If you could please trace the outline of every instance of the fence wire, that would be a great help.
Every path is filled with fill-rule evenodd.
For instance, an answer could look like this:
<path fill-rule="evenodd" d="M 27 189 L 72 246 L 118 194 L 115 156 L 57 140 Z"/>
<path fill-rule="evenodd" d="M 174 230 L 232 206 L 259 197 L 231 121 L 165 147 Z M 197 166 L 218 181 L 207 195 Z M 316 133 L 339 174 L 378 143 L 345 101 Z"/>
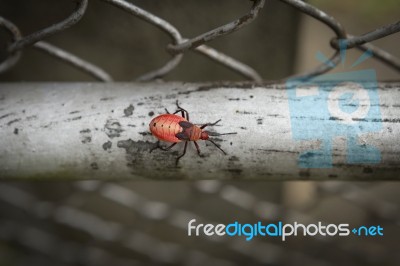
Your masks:
<path fill-rule="evenodd" d="M 47 189 L 39 186 L 29 187 L 23 184 L 0 183 L 0 209 L 3 214 L 8 211 L 11 215 L 5 219 L 0 219 L 0 240 L 19 245 L 38 254 L 43 254 L 55 265 L 216 265 L 296 265 L 298 260 L 308 265 L 398 265 L 398 257 L 394 256 L 395 247 L 391 247 L 391 241 L 389 237 L 381 241 L 371 238 L 363 238 L 362 241 L 352 238 L 345 239 L 353 244 L 346 245 L 339 238 L 308 238 L 305 245 L 296 245 L 291 242 L 286 243 L 265 237 L 258 237 L 249 242 L 239 239 L 204 237 L 195 237 L 194 241 L 187 241 L 187 222 L 194 218 L 199 223 L 216 223 L 225 221 L 226 217 L 274 222 L 281 218 L 288 222 L 295 220 L 305 223 L 313 222 L 318 219 L 325 223 L 332 222 L 333 215 L 329 215 L 334 209 L 351 210 L 356 221 L 371 224 L 395 225 L 390 229 L 393 236 L 398 230 L 400 216 L 394 196 L 398 194 L 399 186 L 393 188 L 393 184 L 370 184 L 366 183 L 352 184 L 340 182 L 316 183 L 309 183 L 316 191 L 310 202 L 305 204 L 299 209 L 294 209 L 274 199 L 277 195 L 273 191 L 282 189 L 279 184 L 266 184 L 231 182 L 208 180 L 174 185 L 181 192 L 167 197 L 171 184 L 165 183 L 148 185 L 140 182 L 110 183 L 98 181 L 87 181 L 51 184 L 52 192 L 38 193 Z M 224 208 L 223 212 L 214 213 L 201 202 Z M 366 256 L 360 256 L 362 250 L 377 250 Z M 286 259 L 290 257 L 298 259 L 291 263 Z M 61 229 L 68 230 L 69 234 L 63 234 Z M 148 230 L 155 226 L 160 230 Z M 336 256 L 330 256 L 333 249 Z M 31 253 L 28 258 L 34 258 Z"/>
<path fill-rule="evenodd" d="M 252 0 L 252 6 L 247 13 L 231 22 L 191 38 L 184 38 L 176 27 L 167 21 L 125 0 L 101 0 L 149 23 L 168 34 L 171 38 L 171 44 L 167 45 L 166 50 L 171 56 L 170 60 L 161 67 L 135 78 L 139 81 L 149 81 L 163 77 L 179 66 L 185 52 L 192 50 L 236 72 L 248 80 L 259 82 L 263 80 L 259 73 L 249 65 L 206 45 L 211 41 L 234 32 L 256 20 L 259 13 L 265 4 L 265 0 Z M 101 68 L 79 57 L 43 41 L 48 37 L 63 31 L 77 23 L 85 14 L 89 0 L 77 0 L 77 6 L 69 17 L 60 22 L 26 36 L 23 36 L 17 26 L 5 18 L 0 17 L 0 26 L 10 33 L 10 42 L 7 51 L 7 58 L 0 65 L 0 73 L 7 71 L 16 65 L 21 57 L 22 49 L 31 46 L 59 59 L 92 76 L 101 81 L 113 81 L 112 77 Z M 336 67 L 340 59 L 340 48 L 356 48 L 364 51 L 369 50 L 373 57 L 400 72 L 400 60 L 388 52 L 370 43 L 400 31 L 400 21 L 381 27 L 359 36 L 348 34 L 345 29 L 336 19 L 312 5 L 299 0 L 278 0 L 290 5 L 299 11 L 314 18 L 332 29 L 337 36 L 328 42 L 337 51 L 330 57 L 330 64 L 322 64 L 307 72 L 295 76 L 313 77 L 324 73 Z"/>

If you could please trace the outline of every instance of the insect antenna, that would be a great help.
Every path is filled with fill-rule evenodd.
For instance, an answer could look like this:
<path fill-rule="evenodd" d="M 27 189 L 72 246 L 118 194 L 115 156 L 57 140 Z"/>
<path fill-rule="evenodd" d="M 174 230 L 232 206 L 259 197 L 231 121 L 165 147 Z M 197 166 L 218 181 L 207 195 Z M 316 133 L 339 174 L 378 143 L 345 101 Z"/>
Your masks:
<path fill-rule="evenodd" d="M 213 132 L 209 132 L 209 131 L 207 132 L 209 136 L 217 136 L 226 135 L 230 135 L 237 134 L 237 132 L 222 133 Z"/>
<path fill-rule="evenodd" d="M 227 155 L 225 151 L 217 144 L 212 140 L 210 139 L 207 140 L 210 141 L 212 143 L 220 150 L 226 155 Z"/>

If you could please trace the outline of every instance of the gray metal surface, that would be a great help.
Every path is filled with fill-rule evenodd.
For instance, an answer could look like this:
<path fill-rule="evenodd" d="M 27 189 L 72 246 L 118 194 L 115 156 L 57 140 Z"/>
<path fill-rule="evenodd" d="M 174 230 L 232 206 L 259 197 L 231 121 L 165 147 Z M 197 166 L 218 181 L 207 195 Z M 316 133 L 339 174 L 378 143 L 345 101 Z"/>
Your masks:
<path fill-rule="evenodd" d="M 326 169 L 303 169 L 298 166 L 298 157 L 301 151 L 318 148 L 320 141 L 293 141 L 287 95 L 284 85 L 220 84 L 186 84 L 178 83 L 121 83 L 111 84 L 89 83 L 6 83 L 0 85 L 0 177 L 8 178 L 85 179 L 89 178 L 112 179 L 137 179 L 141 178 L 162 179 L 253 179 L 276 180 L 311 179 L 315 180 L 338 179 L 350 180 L 371 179 L 377 180 L 398 179 L 400 168 L 400 83 L 380 83 L 379 90 L 382 129 L 378 132 L 360 135 L 359 142 L 377 147 L 381 153 L 382 159 L 379 164 L 347 164 L 345 160 L 346 152 L 346 138 L 339 136 L 333 140 L 333 167 Z M 203 156 L 198 158 L 194 145 L 190 144 L 186 155 L 175 167 L 175 159 L 181 152 L 183 145 L 179 144 L 170 151 L 155 150 L 150 154 L 150 149 L 155 146 L 156 140 L 149 132 L 148 125 L 152 118 L 165 112 L 164 107 L 174 112 L 176 99 L 190 112 L 191 122 L 201 124 L 222 119 L 221 123 L 211 128 L 212 133 L 237 132 L 237 135 L 217 136 L 216 140 L 229 155 L 225 156 L 215 147 L 199 141 Z"/>

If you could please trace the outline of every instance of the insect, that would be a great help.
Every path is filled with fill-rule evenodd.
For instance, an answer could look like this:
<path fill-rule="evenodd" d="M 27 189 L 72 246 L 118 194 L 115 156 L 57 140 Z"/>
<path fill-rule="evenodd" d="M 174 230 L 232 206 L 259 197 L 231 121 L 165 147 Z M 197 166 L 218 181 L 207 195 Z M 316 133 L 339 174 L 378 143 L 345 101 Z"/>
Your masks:
<path fill-rule="evenodd" d="M 167 151 L 180 142 L 185 142 L 183 152 L 176 160 L 176 165 L 178 165 L 179 159 L 185 155 L 189 141 L 193 141 L 199 156 L 201 156 L 199 144 L 195 141 L 202 140 L 208 141 L 213 144 L 226 155 L 225 151 L 208 136 L 212 133 L 202 130 L 208 126 L 213 126 L 222 120 L 221 119 L 213 123 L 209 123 L 198 126 L 189 122 L 189 112 L 178 105 L 180 104 L 176 100 L 177 111 L 172 114 L 170 114 L 166 108 L 166 114 L 160 115 L 151 120 L 149 125 L 151 133 L 158 139 L 157 146 L 150 151 L 150 152 L 158 148 Z M 167 142 L 172 142 L 172 144 L 166 148 L 161 147 L 159 144 L 159 140 Z M 216 136 L 232 134 L 236 134 L 236 132 L 232 133 L 214 133 L 211 135 Z M 175 115 L 180 112 L 182 116 Z"/>

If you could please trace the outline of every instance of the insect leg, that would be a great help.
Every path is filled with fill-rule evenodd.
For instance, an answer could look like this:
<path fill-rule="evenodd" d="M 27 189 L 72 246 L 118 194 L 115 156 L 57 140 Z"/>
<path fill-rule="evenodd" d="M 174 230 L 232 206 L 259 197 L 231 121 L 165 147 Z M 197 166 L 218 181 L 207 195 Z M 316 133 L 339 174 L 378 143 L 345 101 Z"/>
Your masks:
<path fill-rule="evenodd" d="M 208 126 L 213 126 L 220 122 L 222 120 L 220 119 L 215 122 L 213 123 L 208 123 L 201 126 L 200 129 L 203 129 Z"/>
<path fill-rule="evenodd" d="M 201 156 L 200 151 L 200 149 L 198 144 L 195 140 L 194 143 L 194 144 L 197 150 L 198 155 Z"/>
<path fill-rule="evenodd" d="M 227 155 L 225 151 L 217 144 L 212 140 L 210 139 L 207 140 L 210 141 L 212 143 L 220 150 L 226 155 Z"/>
<path fill-rule="evenodd" d="M 173 114 L 177 114 L 177 113 L 181 112 L 181 116 L 189 121 L 187 118 L 188 116 L 187 111 L 186 111 L 182 109 L 178 109 L 178 110 L 173 113 Z"/>
<path fill-rule="evenodd" d="M 179 113 L 177 112 L 181 112 L 182 117 L 186 119 L 188 120 L 186 121 L 190 121 L 189 119 L 189 115 L 188 111 L 187 111 L 181 107 L 180 108 L 179 104 L 177 99 L 176 103 L 178 110 L 173 114 Z"/>
<path fill-rule="evenodd" d="M 177 144 L 178 143 L 174 143 L 166 148 L 165 148 L 160 145 L 160 141 L 157 141 L 156 146 L 151 149 L 150 152 L 150 153 L 155 150 L 158 149 L 162 149 L 160 150 L 167 151 L 171 149 L 171 148 Z"/>
<path fill-rule="evenodd" d="M 168 151 L 169 150 L 177 144 L 177 142 L 176 142 L 172 144 L 166 148 L 164 148 L 160 146 L 160 149 L 164 151 Z"/>
<path fill-rule="evenodd" d="M 183 157 L 185 155 L 188 143 L 188 141 L 186 141 L 184 146 L 184 150 L 182 155 L 178 156 L 176 160 L 176 167 L 178 165 L 179 159 Z"/>
<path fill-rule="evenodd" d="M 156 146 L 151 149 L 150 148 L 150 153 L 155 150 L 159 148 L 160 148 L 160 141 L 157 141 L 156 144 Z"/>

